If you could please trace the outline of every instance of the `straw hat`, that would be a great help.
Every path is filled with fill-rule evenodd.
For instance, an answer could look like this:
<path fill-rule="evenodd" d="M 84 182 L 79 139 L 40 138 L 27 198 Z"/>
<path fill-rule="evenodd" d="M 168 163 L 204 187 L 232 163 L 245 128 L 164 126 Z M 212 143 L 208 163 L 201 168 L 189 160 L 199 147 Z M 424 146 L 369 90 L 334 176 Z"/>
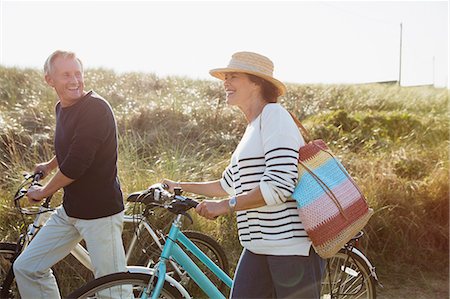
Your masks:
<path fill-rule="evenodd" d="M 262 78 L 273 84 L 278 90 L 280 96 L 286 93 L 286 86 L 280 81 L 274 78 L 273 75 L 274 66 L 272 61 L 266 57 L 262 55 L 256 53 L 250 52 L 238 52 L 233 54 L 231 60 L 226 68 L 211 69 L 209 73 L 213 76 L 221 80 L 225 80 L 225 74 L 232 72 L 240 72 L 254 75 Z"/>

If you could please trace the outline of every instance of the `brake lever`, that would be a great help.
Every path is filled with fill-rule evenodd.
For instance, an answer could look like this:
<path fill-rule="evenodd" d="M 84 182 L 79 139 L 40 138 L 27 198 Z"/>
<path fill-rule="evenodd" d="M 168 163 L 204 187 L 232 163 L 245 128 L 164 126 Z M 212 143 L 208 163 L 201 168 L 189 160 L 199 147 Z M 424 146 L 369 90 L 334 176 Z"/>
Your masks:
<path fill-rule="evenodd" d="M 17 191 L 14 197 L 14 200 L 15 202 L 19 200 L 24 197 L 27 192 L 28 191 L 24 188 L 21 188 L 21 189 Z"/>
<path fill-rule="evenodd" d="M 32 178 L 34 176 L 31 174 L 27 173 L 23 173 L 24 180 L 28 180 Z"/>
<path fill-rule="evenodd" d="M 31 176 L 33 176 L 33 181 L 36 182 L 37 182 L 43 178 L 44 174 L 42 171 L 38 171 L 40 172 L 35 173 Z"/>
<path fill-rule="evenodd" d="M 142 199 L 142 203 L 147 204 L 145 205 L 151 204 L 155 204 L 154 195 L 155 194 L 151 191 L 149 191 L 145 193 Z"/>
<path fill-rule="evenodd" d="M 175 201 L 171 202 L 167 209 L 168 210 L 173 213 L 177 215 L 182 215 L 188 218 L 190 222 L 190 224 L 193 224 L 193 220 L 189 213 L 187 213 L 186 207 L 190 206 L 189 205 L 182 201 L 178 201 L 174 200 Z"/>
<path fill-rule="evenodd" d="M 185 212 L 183 213 L 182 214 L 182 215 L 188 218 L 190 222 L 191 226 L 193 224 L 193 220 L 189 213 Z"/>

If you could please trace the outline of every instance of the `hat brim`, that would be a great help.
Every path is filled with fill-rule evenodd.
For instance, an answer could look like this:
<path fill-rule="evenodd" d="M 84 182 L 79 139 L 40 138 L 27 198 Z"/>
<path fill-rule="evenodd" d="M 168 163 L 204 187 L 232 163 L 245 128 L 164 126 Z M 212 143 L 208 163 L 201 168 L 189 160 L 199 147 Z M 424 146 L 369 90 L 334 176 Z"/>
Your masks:
<path fill-rule="evenodd" d="M 225 80 L 225 77 L 226 73 L 242 73 L 251 74 L 262 78 L 273 84 L 278 90 L 279 92 L 279 96 L 283 96 L 286 92 L 286 86 L 280 81 L 270 76 L 265 75 L 261 73 L 242 69 L 226 68 L 219 68 L 217 69 L 213 69 L 209 71 L 210 75 L 221 80 Z"/>

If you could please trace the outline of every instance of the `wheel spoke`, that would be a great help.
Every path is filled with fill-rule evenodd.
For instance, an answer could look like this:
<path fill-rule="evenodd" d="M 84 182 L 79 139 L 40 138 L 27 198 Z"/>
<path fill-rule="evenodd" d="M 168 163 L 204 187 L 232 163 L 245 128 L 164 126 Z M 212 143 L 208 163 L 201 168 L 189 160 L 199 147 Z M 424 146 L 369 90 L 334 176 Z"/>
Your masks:
<path fill-rule="evenodd" d="M 340 251 L 336 256 L 327 260 L 328 265 L 326 269 L 326 274 L 322 282 L 321 299 L 373 299 L 375 295 L 375 287 L 371 278 L 370 277 L 370 272 L 363 260 L 351 252 L 350 255 L 345 254 L 344 251 Z"/>

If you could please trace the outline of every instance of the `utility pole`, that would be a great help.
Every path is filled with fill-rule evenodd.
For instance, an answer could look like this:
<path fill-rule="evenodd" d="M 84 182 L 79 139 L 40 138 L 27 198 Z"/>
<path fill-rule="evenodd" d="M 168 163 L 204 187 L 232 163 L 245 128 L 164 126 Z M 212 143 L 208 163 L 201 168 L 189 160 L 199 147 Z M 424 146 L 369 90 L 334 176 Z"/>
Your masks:
<path fill-rule="evenodd" d="M 402 64 L 402 21 L 400 24 L 400 47 L 399 64 L 399 74 L 398 85 L 401 86 L 401 80 Z"/>
<path fill-rule="evenodd" d="M 432 75 L 433 81 L 433 87 L 435 87 L 435 57 L 433 54 L 433 63 L 432 67 L 433 65 L 433 70 L 431 71 L 433 71 Z"/>

